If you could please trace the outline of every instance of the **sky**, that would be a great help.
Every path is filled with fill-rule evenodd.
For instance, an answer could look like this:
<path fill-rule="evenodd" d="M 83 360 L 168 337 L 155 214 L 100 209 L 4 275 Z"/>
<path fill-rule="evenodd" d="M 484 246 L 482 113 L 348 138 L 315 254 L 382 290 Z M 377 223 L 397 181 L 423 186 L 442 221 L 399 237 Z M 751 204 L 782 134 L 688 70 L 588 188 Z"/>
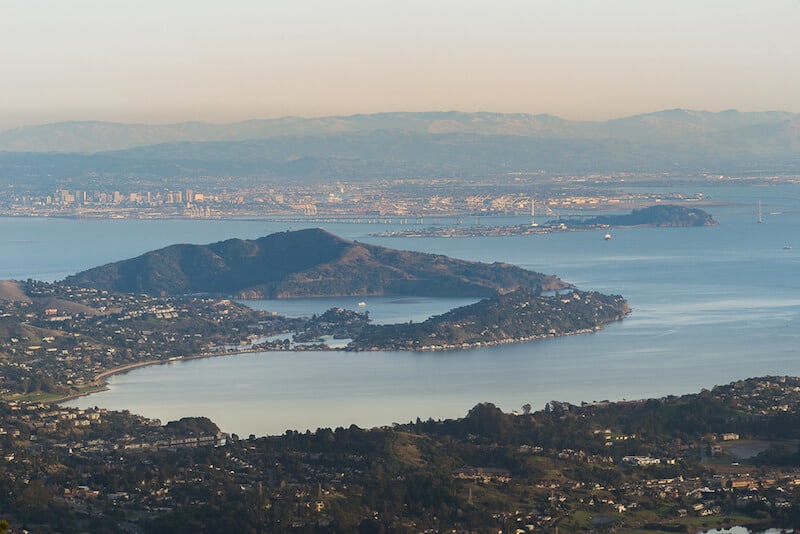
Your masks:
<path fill-rule="evenodd" d="M 800 112 L 800 0 L 421 0 L 156 0 L 2 0 L 0 12 L 0 129 L 67 120 L 103 120 L 133 123 L 222 122 L 289 116 L 308 117 L 396 111 L 487 111 L 509 113 L 548 113 L 571 119 L 600 120 L 673 108 L 753 111 L 776 110 Z"/>

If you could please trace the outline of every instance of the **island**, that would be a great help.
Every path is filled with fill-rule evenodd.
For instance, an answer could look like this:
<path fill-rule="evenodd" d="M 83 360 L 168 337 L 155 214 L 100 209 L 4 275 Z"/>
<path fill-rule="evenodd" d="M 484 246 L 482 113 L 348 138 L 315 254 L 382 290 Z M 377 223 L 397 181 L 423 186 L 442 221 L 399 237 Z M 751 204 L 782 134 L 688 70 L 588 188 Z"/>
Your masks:
<path fill-rule="evenodd" d="M 664 227 L 691 227 L 714 226 L 718 224 L 710 214 L 701 209 L 668 204 L 657 204 L 649 207 L 632 210 L 630 214 L 618 215 L 605 215 L 574 221 L 570 226 L 574 228 L 625 227 L 647 226 Z"/>
<path fill-rule="evenodd" d="M 574 216 L 552 219 L 540 224 L 524 224 L 509 226 L 486 226 L 482 225 L 466 226 L 433 226 L 421 229 L 396 230 L 371 234 L 377 237 L 494 237 L 549 234 L 555 232 L 600 229 L 637 227 L 693 227 L 714 226 L 719 223 L 708 213 L 701 209 L 671 204 L 656 204 L 651 206 L 633 210 L 627 214 L 598 216 L 594 217 Z"/>
<path fill-rule="evenodd" d="M 523 287 L 546 291 L 571 287 L 556 276 L 538 273 L 505 263 L 490 264 L 454 259 L 441 255 L 398 250 L 346 240 L 318 228 L 275 233 L 255 240 L 232 239 L 207 245 L 179 244 L 149 252 L 138 257 L 101 266 L 67 277 L 64 281 L 67 285 L 130 293 L 141 293 L 157 296 L 195 294 L 222 296 L 240 299 L 272 299 L 309 297 L 403 295 L 447 297 L 485 297 Z"/>

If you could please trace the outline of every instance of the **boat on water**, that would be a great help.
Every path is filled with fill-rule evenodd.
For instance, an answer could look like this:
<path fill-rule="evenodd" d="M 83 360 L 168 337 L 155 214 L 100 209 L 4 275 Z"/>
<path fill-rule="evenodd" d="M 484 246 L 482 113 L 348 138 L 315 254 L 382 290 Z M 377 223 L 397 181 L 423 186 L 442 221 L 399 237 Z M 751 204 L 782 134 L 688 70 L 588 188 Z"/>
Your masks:
<path fill-rule="evenodd" d="M 361 307 L 366 307 L 366 302 L 364 301 L 360 301 L 359 303 L 358 301 L 358 306 Z"/>
<path fill-rule="evenodd" d="M 604 240 L 610 240 L 612 237 L 610 233 L 606 233 L 604 236 Z"/>

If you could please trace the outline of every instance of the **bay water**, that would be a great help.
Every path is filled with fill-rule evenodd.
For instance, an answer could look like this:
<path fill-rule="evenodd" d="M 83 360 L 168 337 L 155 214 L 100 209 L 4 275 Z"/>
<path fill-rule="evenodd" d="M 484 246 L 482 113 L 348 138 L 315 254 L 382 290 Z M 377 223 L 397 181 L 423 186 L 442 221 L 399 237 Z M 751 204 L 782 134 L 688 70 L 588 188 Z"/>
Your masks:
<path fill-rule="evenodd" d="M 703 187 L 702 192 L 720 205 L 707 207 L 721 225 L 701 228 L 637 228 L 612 230 L 612 240 L 603 240 L 604 230 L 493 238 L 376 238 L 368 234 L 390 228 L 375 225 L 329 224 L 320 225 L 343 238 L 485 262 L 501 261 L 559 276 L 583 289 L 625 295 L 634 311 L 630 316 L 595 333 L 516 344 L 446 352 L 341 352 L 255 353 L 157 365 L 110 377 L 108 391 L 69 401 L 69 406 L 123 409 L 165 421 L 191 415 L 207 415 L 226 432 L 261 435 L 321 427 L 389 425 L 416 419 L 461 417 L 478 402 L 493 402 L 507 412 L 529 402 L 537 410 L 550 400 L 572 402 L 645 398 L 693 392 L 742 378 L 800 372 L 800 186 L 787 185 L 768 187 Z M 276 231 L 302 227 L 297 223 L 233 220 L 119 220 L 103 221 L 36 218 L 0 218 L 0 278 L 56 280 L 77 271 L 175 243 L 207 243 L 233 237 L 254 238 Z M 250 302 L 252 306 L 295 316 L 311 315 L 335 306 L 369 311 L 376 322 L 417 321 L 471 301 L 467 299 L 445 299 L 385 297 Z M 762 202 L 763 223 L 756 222 L 756 202 Z"/>

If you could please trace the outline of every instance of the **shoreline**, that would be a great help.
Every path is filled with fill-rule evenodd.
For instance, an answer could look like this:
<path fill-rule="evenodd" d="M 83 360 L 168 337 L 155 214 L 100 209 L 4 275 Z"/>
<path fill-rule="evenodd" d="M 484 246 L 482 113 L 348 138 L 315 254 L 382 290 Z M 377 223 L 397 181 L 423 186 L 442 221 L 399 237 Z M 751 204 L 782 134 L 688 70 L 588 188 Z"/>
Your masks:
<path fill-rule="evenodd" d="M 414 352 L 418 353 L 425 352 L 468 350 L 484 347 L 491 347 L 515 343 L 520 343 L 533 342 L 541 340 L 593 333 L 600 331 L 604 325 L 600 325 L 593 328 L 586 328 L 567 332 L 550 334 L 538 334 L 516 338 L 510 338 L 488 341 L 482 341 L 452 345 L 427 345 L 416 348 L 403 347 L 391 348 L 377 348 L 339 349 L 351 352 L 378 352 L 383 351 Z M 606 324 L 622 320 L 623 316 Z"/>
<path fill-rule="evenodd" d="M 172 357 L 168 359 L 149 360 L 127 364 L 100 372 L 93 378 L 93 383 L 97 383 L 96 390 L 71 394 L 61 397 L 50 402 L 58 404 L 81 397 L 85 397 L 97 393 L 108 390 L 108 383 L 106 379 L 117 374 L 123 374 L 136 369 L 146 367 L 200 359 L 229 356 L 258 352 L 270 352 L 272 351 L 254 350 L 238 350 L 236 351 L 228 351 L 217 353 L 202 353 L 194 355 L 176 357 Z"/>

